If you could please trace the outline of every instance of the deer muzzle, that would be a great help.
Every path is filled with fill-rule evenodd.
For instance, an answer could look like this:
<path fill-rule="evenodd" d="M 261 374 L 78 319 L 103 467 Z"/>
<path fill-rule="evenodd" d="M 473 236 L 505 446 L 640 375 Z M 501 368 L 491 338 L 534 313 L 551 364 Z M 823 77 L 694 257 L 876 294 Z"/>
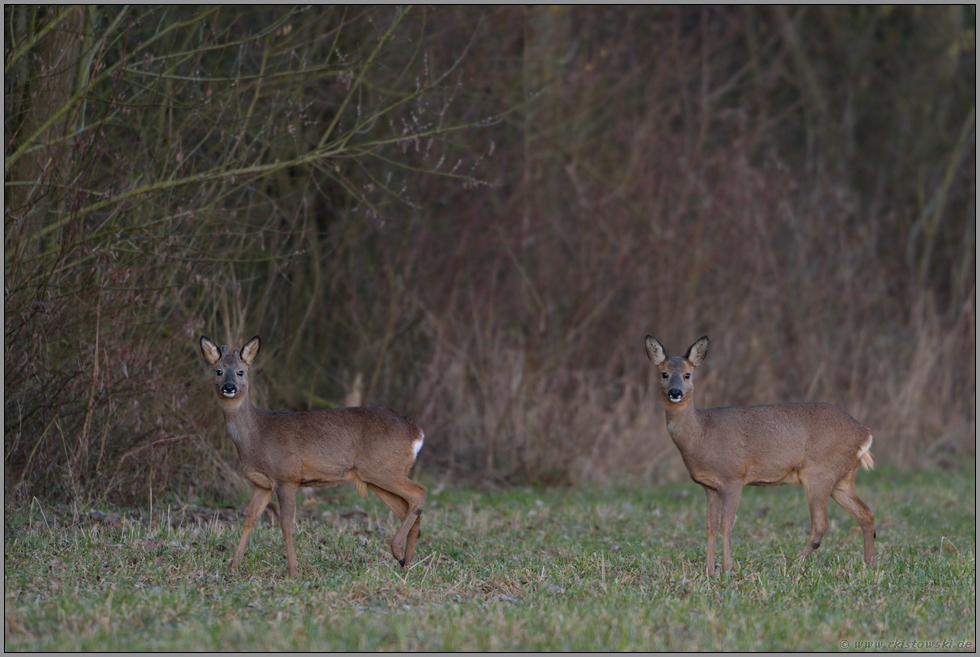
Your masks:
<path fill-rule="evenodd" d="M 667 396 L 670 401 L 676 403 L 680 402 L 683 397 L 683 391 L 677 388 L 671 388 L 668 392 Z"/>
<path fill-rule="evenodd" d="M 235 397 L 237 393 L 237 389 L 235 385 L 229 382 L 224 384 L 220 389 L 221 393 L 224 397 L 231 398 Z"/>

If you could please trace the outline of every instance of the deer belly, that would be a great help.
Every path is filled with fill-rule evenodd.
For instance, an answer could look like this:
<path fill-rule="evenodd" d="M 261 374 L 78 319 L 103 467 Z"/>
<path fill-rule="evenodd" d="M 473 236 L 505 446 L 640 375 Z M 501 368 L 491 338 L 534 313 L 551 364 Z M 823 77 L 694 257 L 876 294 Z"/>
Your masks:
<path fill-rule="evenodd" d="M 329 480 L 325 479 L 308 479 L 304 478 L 300 483 L 300 486 L 305 487 L 327 488 L 336 486 L 342 483 L 342 480 L 333 479 Z"/>
<path fill-rule="evenodd" d="M 801 481 L 797 470 L 794 469 L 780 475 L 767 477 L 756 474 L 751 475 L 752 477 L 747 483 L 747 485 L 764 487 L 786 485 L 801 485 Z"/>
<path fill-rule="evenodd" d="M 301 467 L 301 472 L 300 477 L 304 486 L 328 487 L 337 485 L 348 479 L 348 469 L 344 465 L 336 464 L 314 463 L 304 462 Z"/>

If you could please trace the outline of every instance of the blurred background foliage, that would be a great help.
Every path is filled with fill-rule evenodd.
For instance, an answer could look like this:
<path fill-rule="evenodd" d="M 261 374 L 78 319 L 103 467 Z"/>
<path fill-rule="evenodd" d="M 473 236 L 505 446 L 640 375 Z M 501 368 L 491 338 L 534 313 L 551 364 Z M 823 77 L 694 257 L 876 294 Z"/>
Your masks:
<path fill-rule="evenodd" d="M 7 498 L 129 501 L 169 492 L 222 499 L 237 494 L 243 484 L 196 343 L 200 333 L 237 347 L 255 333 L 264 339 L 253 382 L 259 407 L 305 409 L 359 402 L 392 406 L 419 421 L 428 436 L 417 469 L 445 479 L 554 484 L 662 479 L 685 476 L 666 429 L 642 338 L 651 332 L 676 354 L 706 332 L 712 345 L 698 380 L 699 407 L 821 399 L 840 405 L 873 430 L 875 458 L 906 466 L 975 454 L 975 7 L 726 7 L 98 7 L 5 5 L 4 466 Z"/>

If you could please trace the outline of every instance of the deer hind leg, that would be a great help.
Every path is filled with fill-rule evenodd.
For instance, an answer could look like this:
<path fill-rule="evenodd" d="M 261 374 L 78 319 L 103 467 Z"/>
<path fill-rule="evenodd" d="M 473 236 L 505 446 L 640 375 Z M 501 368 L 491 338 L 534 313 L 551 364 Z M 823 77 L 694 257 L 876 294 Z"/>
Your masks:
<path fill-rule="evenodd" d="M 837 484 L 832 494 L 833 499 L 852 515 L 861 528 L 864 540 L 864 561 L 868 566 L 872 566 L 874 561 L 874 548 L 875 538 L 874 515 L 870 508 L 858 497 L 854 482 L 855 470 Z"/>
<path fill-rule="evenodd" d="M 707 499 L 707 539 L 706 572 L 709 576 L 714 575 L 715 569 L 715 547 L 717 531 L 721 522 L 722 508 L 722 498 L 720 493 L 715 489 L 704 487 Z"/>
<path fill-rule="evenodd" d="M 415 542 L 418 537 L 420 526 L 420 520 L 427 490 L 424 486 L 416 483 L 404 475 L 383 479 L 376 477 L 368 478 L 361 476 L 374 489 L 380 489 L 386 491 L 391 497 L 398 498 L 406 505 L 405 513 L 401 518 L 402 524 L 392 541 L 391 547 L 393 556 L 403 566 L 407 566 L 414 553 Z M 379 494 L 382 499 L 387 505 L 389 500 Z M 411 534 L 411 544 L 409 547 L 409 538 Z M 391 501 L 400 507 L 400 503 Z M 407 551 L 411 548 L 411 554 Z"/>
<path fill-rule="evenodd" d="M 736 518 L 736 513 L 742 490 L 741 484 L 736 484 L 725 487 L 720 491 L 721 503 L 721 521 L 723 544 L 723 555 L 722 572 L 727 575 L 733 568 L 733 560 L 731 554 L 731 534 Z"/>
<path fill-rule="evenodd" d="M 420 530 L 420 520 L 427 491 L 425 487 L 405 477 L 404 481 L 398 489 L 393 491 L 407 501 L 409 507 L 404 522 L 393 540 L 394 543 L 403 543 L 406 549 L 401 564 L 407 567 L 414 555 L 415 546 Z"/>
<path fill-rule="evenodd" d="M 246 551 L 250 535 L 255 524 L 259 516 L 266 508 L 273 491 L 259 486 L 255 486 L 252 499 L 246 509 L 242 535 L 232 561 L 231 566 L 236 569 L 239 567 Z"/>
<path fill-rule="evenodd" d="M 296 495 L 298 488 L 295 484 L 284 483 L 277 488 L 276 492 L 280 505 L 280 524 L 286 548 L 288 568 L 288 575 L 293 576 L 298 574 L 297 562 L 295 554 L 293 535 L 296 503 Z"/>
<path fill-rule="evenodd" d="M 798 556 L 798 560 L 802 560 L 810 554 L 820 546 L 822 539 L 829 527 L 829 522 L 827 508 L 827 502 L 831 492 L 825 486 L 817 485 L 814 481 L 809 484 L 804 483 L 811 520 L 811 531 L 807 542 Z"/>
<path fill-rule="evenodd" d="M 407 520 L 409 505 L 403 498 L 373 484 L 368 484 L 368 488 L 374 492 L 396 515 L 403 524 Z M 408 534 L 403 555 L 399 558 L 394 540 L 392 544 L 392 553 L 402 566 L 407 566 L 413 559 L 416 545 L 420 532 L 420 516 L 414 516 L 415 520 Z"/>

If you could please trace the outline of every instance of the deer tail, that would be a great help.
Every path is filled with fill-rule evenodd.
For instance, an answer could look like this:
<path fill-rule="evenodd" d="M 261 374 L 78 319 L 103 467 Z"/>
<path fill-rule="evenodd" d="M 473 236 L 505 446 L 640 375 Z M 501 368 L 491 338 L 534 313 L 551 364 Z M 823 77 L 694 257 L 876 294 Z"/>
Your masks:
<path fill-rule="evenodd" d="M 874 462 L 870 452 L 871 445 L 873 441 L 872 435 L 869 432 L 867 442 L 862 447 L 858 454 L 858 458 L 861 465 L 865 470 L 871 470 L 874 466 Z"/>

